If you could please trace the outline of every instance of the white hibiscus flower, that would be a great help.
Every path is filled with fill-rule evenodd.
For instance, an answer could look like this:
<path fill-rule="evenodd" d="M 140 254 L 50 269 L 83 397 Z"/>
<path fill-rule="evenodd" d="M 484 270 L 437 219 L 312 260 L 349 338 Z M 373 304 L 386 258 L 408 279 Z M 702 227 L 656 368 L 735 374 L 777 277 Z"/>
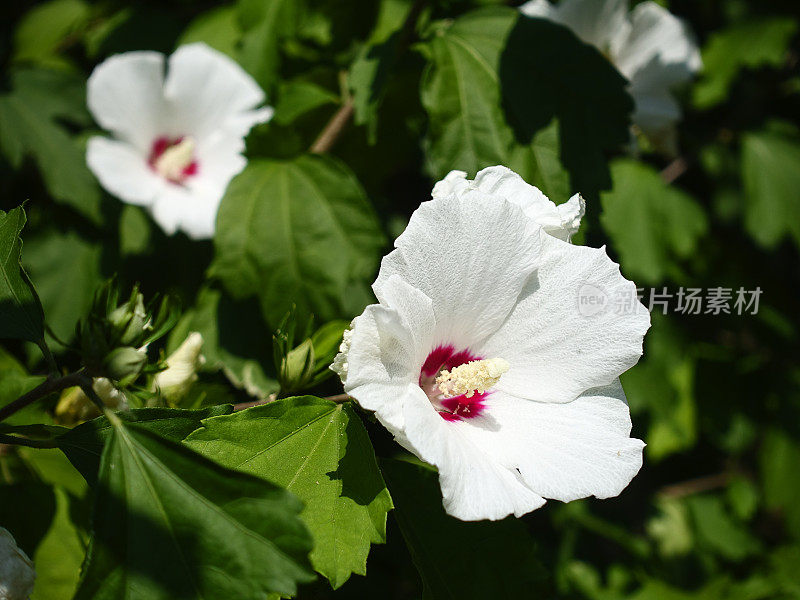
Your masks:
<path fill-rule="evenodd" d="M 655 144 L 673 152 L 675 144 L 674 125 L 681 117 L 681 110 L 671 91 L 674 87 L 690 80 L 702 67 L 700 53 L 692 33 L 684 23 L 664 8 L 651 1 L 641 2 L 629 13 L 629 0 L 563 0 L 555 5 L 546 0 L 530 0 L 519 9 L 528 16 L 545 18 L 566 26 L 585 42 L 598 48 L 629 81 L 629 90 L 635 102 L 634 123 Z"/>
<path fill-rule="evenodd" d="M 88 82 L 88 106 L 96 121 L 117 138 L 93 137 L 88 142 L 87 163 L 104 188 L 125 202 L 147 207 L 161 227 L 170 235 L 179 229 L 196 239 L 212 237 L 219 203 L 230 180 L 245 167 L 244 138 L 254 125 L 269 120 L 274 112 L 270 107 L 254 109 L 265 101 L 264 93 L 250 76 L 233 60 L 200 42 L 180 47 L 169 58 L 165 77 L 165 55 L 149 51 L 128 52 L 111 57 L 96 67 Z"/>
<path fill-rule="evenodd" d="M 22 549 L 18 547 L 14 538 L 8 530 L 0 527 L 0 600 L 27 600 L 33 591 L 36 576 L 33 563 Z"/>
<path fill-rule="evenodd" d="M 607 308 L 585 316 L 579 309 L 579 291 L 589 285 L 613 298 L 625 298 L 637 309 L 635 284 L 624 279 L 604 250 L 571 245 L 545 232 L 518 196 L 512 202 L 502 194 L 518 185 L 515 174 L 502 170 L 497 185 L 486 191 L 479 185 L 460 186 L 444 195 L 446 183 L 437 187 L 437 197 L 421 205 L 383 263 L 373 288 L 379 301 L 354 320 L 333 367 L 342 376 L 345 391 L 376 416 L 400 443 L 423 460 L 438 467 L 446 512 L 463 520 L 500 519 L 510 514 L 519 516 L 540 507 L 549 498 L 567 501 L 592 495 L 602 498 L 618 495 L 641 467 L 643 442 L 630 438 L 630 413 L 617 377 L 637 362 L 650 318 L 646 310 L 616 311 Z"/>

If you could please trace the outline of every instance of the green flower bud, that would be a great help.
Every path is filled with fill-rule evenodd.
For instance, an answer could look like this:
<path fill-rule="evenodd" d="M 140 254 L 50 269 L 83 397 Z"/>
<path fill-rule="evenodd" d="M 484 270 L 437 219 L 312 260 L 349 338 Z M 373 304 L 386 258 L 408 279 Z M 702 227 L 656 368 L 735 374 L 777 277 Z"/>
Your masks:
<path fill-rule="evenodd" d="M 313 345 L 310 339 L 306 339 L 300 345 L 288 352 L 282 360 L 279 375 L 282 392 L 289 393 L 301 389 L 313 378 L 315 367 L 315 355 Z"/>
<path fill-rule="evenodd" d="M 113 381 L 118 382 L 120 386 L 124 386 L 134 381 L 139 375 L 147 362 L 147 355 L 145 349 L 139 349 L 128 346 L 113 349 L 105 358 L 103 362 L 101 375 L 107 377 Z"/>

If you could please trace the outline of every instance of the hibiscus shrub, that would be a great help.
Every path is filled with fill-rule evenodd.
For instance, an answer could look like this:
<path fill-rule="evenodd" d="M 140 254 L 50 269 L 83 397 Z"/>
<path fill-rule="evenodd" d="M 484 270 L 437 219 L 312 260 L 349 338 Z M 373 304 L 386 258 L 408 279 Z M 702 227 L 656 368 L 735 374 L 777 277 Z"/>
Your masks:
<path fill-rule="evenodd" d="M 800 239 L 800 22 L 794 0 L 629 1 L 625 0 L 234 0 L 230 2 L 23 0 L 2 5 L 0 132 L 0 600 L 352 598 L 423 598 L 747 599 L 800 598 L 800 410 L 796 304 Z"/>

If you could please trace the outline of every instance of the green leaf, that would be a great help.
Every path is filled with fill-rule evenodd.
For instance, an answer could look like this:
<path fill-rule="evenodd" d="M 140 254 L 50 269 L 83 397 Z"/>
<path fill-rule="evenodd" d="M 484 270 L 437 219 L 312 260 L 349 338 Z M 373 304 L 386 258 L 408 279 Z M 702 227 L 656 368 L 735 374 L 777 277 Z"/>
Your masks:
<path fill-rule="evenodd" d="M 62 66 L 66 61 L 58 56 L 67 37 L 75 34 L 88 24 L 90 16 L 90 6 L 82 0 L 51 0 L 35 7 L 25 14 L 17 26 L 14 38 L 14 50 L 13 59 L 20 62 L 27 61 L 54 66 Z"/>
<path fill-rule="evenodd" d="M 708 109 L 730 98 L 730 88 L 741 70 L 746 68 L 755 69 L 762 67 L 780 67 L 787 58 L 788 45 L 798 27 L 797 21 L 788 17 L 754 18 L 711 34 L 702 52 L 703 74 L 693 90 L 693 99 L 695 106 L 701 109 Z"/>
<path fill-rule="evenodd" d="M 681 275 L 680 261 L 693 257 L 697 251 L 699 240 L 707 233 L 708 225 L 705 213 L 688 194 L 664 182 L 657 171 L 646 165 L 630 159 L 619 159 L 612 164 L 613 190 L 602 195 L 601 223 L 611 239 L 613 247 L 619 254 L 623 272 L 637 281 L 645 283 L 659 283 L 669 276 Z"/>
<path fill-rule="evenodd" d="M 500 60 L 499 72 L 503 103 L 518 143 L 528 146 L 540 130 L 557 120 L 559 127 L 561 161 L 570 174 L 573 188 L 586 195 L 611 186 L 605 153 L 619 149 L 630 140 L 630 115 L 634 104 L 626 90 L 627 82 L 595 48 L 580 41 L 570 30 L 545 20 L 520 16 L 511 30 Z"/>
<path fill-rule="evenodd" d="M 163 408 L 143 408 L 124 413 L 119 413 L 118 418 L 126 422 L 136 423 L 139 429 L 151 431 L 161 437 L 176 442 L 180 441 L 200 426 L 203 419 L 232 413 L 233 407 L 229 405 L 220 405 L 198 410 L 190 410 Z M 96 481 L 99 467 L 100 458 L 104 447 L 113 432 L 113 426 L 106 417 L 99 417 L 71 429 L 58 439 L 59 447 L 74 466 L 90 484 Z"/>
<path fill-rule="evenodd" d="M 15 74 L 13 92 L 0 95 L 0 148 L 14 168 L 18 168 L 24 155 L 31 155 L 35 160 L 48 191 L 55 200 L 67 204 L 98 225 L 102 222 L 100 209 L 101 197 L 98 185 L 86 166 L 84 152 L 77 142 L 71 138 L 63 126 L 56 122 L 56 118 L 80 119 L 85 110 L 83 97 L 75 104 L 75 96 L 70 92 L 65 94 L 64 85 L 70 85 L 71 75 L 50 71 L 20 71 Z"/>
<path fill-rule="evenodd" d="M 296 80 L 280 84 L 273 122 L 282 125 L 289 125 L 302 116 L 322 106 L 339 103 L 339 97 L 328 90 L 310 81 Z"/>
<path fill-rule="evenodd" d="M 111 429 L 102 455 L 93 514 L 93 539 L 75 600 L 109 600 L 124 597 L 133 600 L 165 600 L 180 597 L 261 600 L 269 593 L 295 595 L 298 583 L 312 580 L 306 556 L 311 547 L 311 539 L 298 515 L 303 505 L 291 494 L 266 481 L 223 468 L 186 448 L 132 423 L 125 423 L 110 413 Z"/>
<path fill-rule="evenodd" d="M 63 230 L 46 227 L 38 230 L 37 234 L 26 241 L 25 264 L 37 284 L 37 289 L 47 316 L 47 324 L 61 340 L 68 342 L 74 337 L 76 323 L 88 312 L 96 288 L 103 280 L 101 265 L 103 250 L 101 245 L 88 239 L 74 230 Z"/>
<path fill-rule="evenodd" d="M 773 248 L 785 237 L 790 236 L 800 246 L 800 196 L 797 192 L 800 187 L 800 171 L 796 168 L 800 161 L 800 135 L 776 130 L 744 134 L 742 141 L 742 175 L 745 192 L 745 227 L 752 237 L 764 247 Z"/>
<path fill-rule="evenodd" d="M 572 188 L 586 194 L 608 187 L 608 170 L 604 153 L 619 147 L 628 140 L 628 114 L 633 108 L 625 89 L 626 82 L 595 49 L 582 43 L 566 28 L 544 21 L 525 18 L 512 9 L 496 7 L 471 12 L 457 19 L 450 25 L 442 24 L 427 48 L 430 59 L 422 81 L 421 98 L 429 117 L 427 156 L 432 173 L 440 178 L 453 168 L 473 173 L 487 166 L 502 164 L 521 170 L 528 180 L 553 198 L 564 195 L 569 175 Z"/>
<path fill-rule="evenodd" d="M 210 272 L 222 281 L 227 291 L 235 298 L 258 297 L 267 323 L 274 328 L 295 305 L 300 321 L 313 314 L 324 321 L 360 311 L 370 298 L 366 282 L 373 277 L 384 238 L 372 209 L 358 181 L 344 166 L 326 157 L 303 156 L 291 161 L 253 160 L 230 184 L 219 210 L 215 239 L 216 256 Z"/>
<path fill-rule="evenodd" d="M 423 582 L 425 599 L 504 598 L 508 599 L 551 597 L 546 573 L 535 552 L 535 545 L 522 521 L 512 518 L 497 522 L 463 522 L 447 515 L 444 511 L 436 473 L 429 468 L 395 460 L 381 460 L 381 467 L 396 505 L 395 515 Z"/>
<path fill-rule="evenodd" d="M 701 495 L 688 498 L 687 503 L 694 525 L 698 542 L 706 545 L 721 557 L 734 561 L 739 561 L 759 551 L 761 546 L 756 539 L 739 523 L 730 516 L 720 498 L 710 495 Z"/>
<path fill-rule="evenodd" d="M 237 45 L 242 35 L 238 20 L 238 13 L 235 6 L 220 6 L 203 13 L 192 20 L 181 36 L 176 46 L 198 42 L 202 42 L 217 50 L 235 58 L 237 51 Z"/>
<path fill-rule="evenodd" d="M 633 414 L 649 413 L 650 425 L 645 439 L 647 443 L 646 452 L 649 459 L 655 462 L 663 459 L 672 454 L 692 448 L 697 441 L 698 433 L 698 410 L 694 392 L 696 360 L 689 346 L 665 317 L 657 313 L 652 315 L 654 325 L 646 338 L 644 358 L 635 368 L 624 373 L 621 379 Z"/>
<path fill-rule="evenodd" d="M 786 434 L 777 430 L 768 432 L 760 448 L 760 468 L 765 505 L 767 509 L 782 516 L 785 521 L 787 529 L 796 538 L 800 538 L 800 505 L 797 501 L 800 490 L 800 481 L 796 476 L 797 465 L 800 464 L 800 446 Z"/>
<path fill-rule="evenodd" d="M 21 206 L 6 212 L 0 211 L 0 270 L 3 274 L 0 278 L 0 338 L 10 338 L 26 340 L 39 344 L 44 344 L 44 315 L 41 303 L 31 282 L 21 265 L 22 242 L 20 238 L 20 234 L 26 222 L 26 214 Z"/>
<path fill-rule="evenodd" d="M 506 122 L 500 105 L 499 70 L 500 56 L 506 39 L 516 20 L 516 12 L 509 9 L 488 9 L 467 14 L 455 20 L 452 26 L 440 32 L 429 44 L 430 59 L 421 84 L 421 101 L 428 114 L 427 157 L 434 176 L 441 178 L 454 168 L 472 173 L 487 166 L 505 164 L 514 135 Z"/>
<path fill-rule="evenodd" d="M 86 540 L 71 518 L 70 509 L 77 501 L 60 487 L 54 488 L 56 504 L 56 511 L 49 529 L 32 556 L 36 572 L 36 582 L 31 600 L 51 600 L 72 598 L 77 588 L 81 566 L 83 562 L 86 549 Z"/>
<path fill-rule="evenodd" d="M 167 353 L 173 352 L 193 330 L 199 332 L 203 337 L 202 353 L 206 360 L 203 370 L 220 371 L 238 388 L 259 399 L 265 399 L 280 388 L 270 368 L 273 363 L 271 337 L 258 307 L 254 302 L 233 301 L 218 289 L 206 288 L 198 295 L 195 306 L 186 312 L 171 333 Z"/>
<path fill-rule="evenodd" d="M 328 579 L 335 589 L 344 584 L 353 572 L 365 575 L 370 543 L 385 543 L 386 515 L 393 505 L 377 466 L 371 443 L 363 426 L 351 407 L 308 396 L 281 400 L 229 415 L 205 420 L 202 428 L 192 433 L 185 442 L 188 446 L 220 463 L 267 479 L 285 487 L 303 500 L 306 506 L 301 515 L 315 540 L 315 546 L 310 556 L 313 567 Z"/>
<path fill-rule="evenodd" d="M 378 18 L 374 29 L 367 43 L 363 45 L 350 68 L 348 82 L 353 95 L 356 124 L 367 124 L 370 144 L 375 144 L 377 129 L 377 110 L 386 91 L 386 84 L 389 76 L 395 65 L 403 38 L 404 25 L 411 12 L 414 3 L 410 0 L 384 0 L 380 5 Z"/>
<path fill-rule="evenodd" d="M 237 7 L 239 24 L 243 32 L 239 53 L 239 62 L 256 80 L 264 88 L 268 90 L 278 78 L 280 65 L 279 48 L 283 39 L 294 34 L 304 3 L 298 0 L 239 0 Z"/>

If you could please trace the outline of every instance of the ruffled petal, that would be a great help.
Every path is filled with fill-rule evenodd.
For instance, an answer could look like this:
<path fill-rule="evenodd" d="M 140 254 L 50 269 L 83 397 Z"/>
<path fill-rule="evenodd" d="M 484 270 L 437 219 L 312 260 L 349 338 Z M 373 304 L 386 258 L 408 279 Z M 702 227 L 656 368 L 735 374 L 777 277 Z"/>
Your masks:
<path fill-rule="evenodd" d="M 519 206 L 527 216 L 543 227 L 546 232 L 567 242 L 578 229 L 585 210 L 585 203 L 580 195 L 575 195 L 566 203 L 558 206 L 553 203 L 537 188 L 529 184 L 518 174 L 503 166 L 492 166 L 478 172 L 473 183 L 473 187 L 487 194 L 501 197 Z"/>
<path fill-rule="evenodd" d="M 145 206 L 151 205 L 167 184 L 150 169 L 140 151 L 126 142 L 95 136 L 87 142 L 87 165 L 107 191 L 124 201 L 133 204 Z"/>
<path fill-rule="evenodd" d="M 519 399 L 497 391 L 493 394 L 481 418 L 452 423 L 482 451 L 509 468 L 518 469 L 526 485 L 543 497 L 566 502 L 590 496 L 605 498 L 616 496 L 626 487 L 641 468 L 644 442 L 630 437 L 631 423 L 628 406 L 620 382 L 616 380 L 611 386 L 590 390 L 565 405 Z"/>
<path fill-rule="evenodd" d="M 395 242 L 396 249 L 383 259 L 378 278 L 373 287 L 379 301 L 384 302 L 383 288 L 389 278 L 395 274 L 431 299 L 436 323 L 435 342 L 451 344 L 465 350 L 496 330 L 506 318 L 529 275 L 535 270 L 539 253 L 539 227 L 524 215 L 520 208 L 506 201 L 473 190 L 461 197 L 452 195 L 423 203 L 412 216 L 406 230 Z"/>
<path fill-rule="evenodd" d="M 272 109 L 252 110 L 266 99 L 264 93 L 254 80 L 232 59 L 202 43 L 195 43 L 179 47 L 170 57 L 168 73 L 164 87 L 164 95 L 171 105 L 174 115 L 170 133 L 174 135 L 192 134 L 198 140 L 220 130 L 229 135 L 243 137 L 255 124 L 267 121 L 272 116 Z"/>
<path fill-rule="evenodd" d="M 391 432 L 396 433 L 403 428 L 402 399 L 413 387 L 419 390 L 419 378 L 422 365 L 431 347 L 434 327 L 433 307 L 430 299 L 397 276 L 389 277 L 384 286 L 384 305 L 372 305 L 367 307 L 362 315 L 354 319 L 349 341 L 349 346 L 343 359 L 346 363 L 346 376 L 343 381 L 345 391 L 357 400 L 363 408 L 374 411 Z"/>
<path fill-rule="evenodd" d="M 434 185 L 432 192 L 432 198 L 435 199 L 445 197 L 454 194 L 459 194 L 468 190 L 471 182 L 467 180 L 467 173 L 459 170 L 452 170 L 441 180 Z"/>
<path fill-rule="evenodd" d="M 617 264 L 610 260 L 605 250 L 571 245 L 541 233 L 542 251 L 536 276 L 530 278 L 515 307 L 501 327 L 475 350 L 482 356 L 505 359 L 511 367 L 497 385 L 497 389 L 520 398 L 545 402 L 570 402 L 587 389 L 609 385 L 621 374 L 635 364 L 641 355 L 643 337 L 650 324 L 650 315 L 637 299 L 635 284 L 622 277 Z"/>
<path fill-rule="evenodd" d="M 499 520 L 511 514 L 519 517 L 540 507 L 545 503 L 544 499 L 527 487 L 516 472 L 503 466 L 494 460 L 458 428 L 441 418 L 431 405 L 423 391 L 418 387 L 405 396 L 403 410 L 405 425 L 402 436 L 397 436 L 398 441 L 422 459 L 438 468 L 445 510 L 451 515 L 462 520 L 471 521 L 484 519 Z"/>
<path fill-rule="evenodd" d="M 169 120 L 169 113 L 163 98 L 164 56 L 160 53 L 147 51 L 135 51 L 112 56 L 95 68 L 87 83 L 87 101 L 89 109 L 99 125 L 112 132 L 118 137 L 132 144 L 146 156 L 150 151 L 153 140 L 158 137 Z"/>

